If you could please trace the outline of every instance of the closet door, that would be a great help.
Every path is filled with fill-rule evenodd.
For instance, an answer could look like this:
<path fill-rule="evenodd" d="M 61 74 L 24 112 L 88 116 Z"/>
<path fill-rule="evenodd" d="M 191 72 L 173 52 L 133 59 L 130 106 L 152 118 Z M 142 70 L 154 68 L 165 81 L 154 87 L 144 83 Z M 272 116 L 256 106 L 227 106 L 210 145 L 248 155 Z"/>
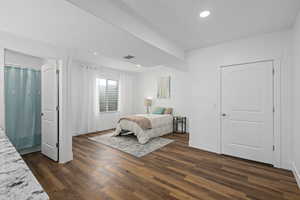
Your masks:
<path fill-rule="evenodd" d="M 53 160 L 58 162 L 58 103 L 58 76 L 55 63 L 52 64 L 50 63 L 42 66 L 42 74 L 41 72 L 42 78 L 42 153 Z"/>
<path fill-rule="evenodd" d="M 232 66 L 222 68 L 222 150 L 223 153 L 229 155 L 256 161 L 273 164 L 273 88 L 273 64 L 270 60 L 269 62 L 261 62 Z"/>

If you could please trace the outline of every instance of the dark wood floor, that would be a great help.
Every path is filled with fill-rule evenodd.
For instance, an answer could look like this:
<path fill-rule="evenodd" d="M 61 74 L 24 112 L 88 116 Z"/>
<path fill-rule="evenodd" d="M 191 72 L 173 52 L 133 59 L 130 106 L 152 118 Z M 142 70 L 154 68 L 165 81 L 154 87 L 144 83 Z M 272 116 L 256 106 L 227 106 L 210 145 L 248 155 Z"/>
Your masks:
<path fill-rule="evenodd" d="M 68 164 L 60 165 L 55 163 L 38 153 L 29 154 L 23 157 L 52 200 L 88 200 L 101 199 L 134 200 L 138 199 L 149 200 L 166 200 L 170 199 L 179 200 L 201 199 L 205 200 L 252 199 L 259 200 L 300 199 L 300 191 L 291 172 L 283 170 L 276 169 L 266 165 L 219 155 L 187 147 L 187 135 L 174 134 L 166 137 L 175 139 L 177 141 L 141 158 L 136 158 L 127 154 L 90 140 L 86 137 L 96 134 L 82 136 L 74 137 L 73 144 L 74 160 Z"/>

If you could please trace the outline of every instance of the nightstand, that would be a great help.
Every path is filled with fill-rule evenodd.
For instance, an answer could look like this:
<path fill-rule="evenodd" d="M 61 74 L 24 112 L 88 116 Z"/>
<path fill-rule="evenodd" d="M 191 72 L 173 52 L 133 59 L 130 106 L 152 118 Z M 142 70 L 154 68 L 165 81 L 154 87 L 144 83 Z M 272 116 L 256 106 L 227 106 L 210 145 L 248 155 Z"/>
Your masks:
<path fill-rule="evenodd" d="M 186 133 L 186 124 L 187 118 L 183 116 L 174 116 L 173 119 L 173 132 L 182 133 Z M 181 126 L 181 130 L 179 130 L 179 126 Z"/>

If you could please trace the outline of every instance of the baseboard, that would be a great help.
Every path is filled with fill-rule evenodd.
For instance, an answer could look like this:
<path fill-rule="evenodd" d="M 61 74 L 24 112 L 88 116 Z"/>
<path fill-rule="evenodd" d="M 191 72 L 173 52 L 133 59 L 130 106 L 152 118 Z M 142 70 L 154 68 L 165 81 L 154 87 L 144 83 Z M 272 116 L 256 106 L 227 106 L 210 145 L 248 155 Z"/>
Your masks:
<path fill-rule="evenodd" d="M 281 166 L 274 166 L 281 169 L 283 169 L 293 171 L 293 164 L 290 162 L 283 162 L 282 161 Z"/>
<path fill-rule="evenodd" d="M 41 146 L 36 146 L 38 147 L 33 147 L 24 149 L 19 151 L 20 155 L 24 155 L 32 153 L 41 151 Z"/>
<path fill-rule="evenodd" d="M 60 156 L 59 163 L 60 164 L 65 164 L 73 160 L 73 152 L 73 151 L 69 153 L 71 154 L 64 156 L 66 157 L 62 158 Z"/>
<path fill-rule="evenodd" d="M 293 170 L 292 170 L 296 180 L 299 188 L 300 188 L 300 175 L 299 171 L 298 171 L 296 166 L 294 162 L 292 165 Z"/>
<path fill-rule="evenodd" d="M 191 142 L 189 142 L 189 147 L 204 151 L 217 154 L 221 154 L 221 152 L 213 150 L 213 149 L 203 146 L 199 147 L 199 146 L 194 144 Z"/>

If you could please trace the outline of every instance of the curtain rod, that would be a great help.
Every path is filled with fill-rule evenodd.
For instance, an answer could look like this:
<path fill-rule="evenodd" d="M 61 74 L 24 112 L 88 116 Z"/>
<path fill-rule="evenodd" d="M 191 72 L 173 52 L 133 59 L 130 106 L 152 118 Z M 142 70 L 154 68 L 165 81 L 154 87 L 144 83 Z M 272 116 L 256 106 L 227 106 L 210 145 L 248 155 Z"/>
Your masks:
<path fill-rule="evenodd" d="M 5 62 L 4 67 L 7 66 L 15 67 L 24 68 L 32 69 L 37 70 L 42 70 L 40 69 L 36 69 L 35 67 L 31 67 L 24 65 L 10 63 L 6 63 Z"/>

